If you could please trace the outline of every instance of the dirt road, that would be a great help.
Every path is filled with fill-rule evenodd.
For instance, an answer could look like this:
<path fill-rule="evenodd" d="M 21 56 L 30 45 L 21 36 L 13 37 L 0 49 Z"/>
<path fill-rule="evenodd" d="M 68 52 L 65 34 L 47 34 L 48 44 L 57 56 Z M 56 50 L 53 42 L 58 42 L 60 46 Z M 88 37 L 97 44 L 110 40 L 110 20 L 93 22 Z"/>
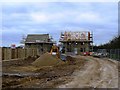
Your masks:
<path fill-rule="evenodd" d="M 84 88 L 88 87 L 101 88 L 118 88 L 118 62 L 116 61 L 105 59 L 96 58 L 90 57 L 82 57 L 88 60 L 88 62 L 84 65 L 82 69 L 78 70 L 77 70 L 71 75 L 71 79 L 72 78 L 74 79 L 70 82 L 63 85 L 57 86 L 60 88 Z"/>
<path fill-rule="evenodd" d="M 33 59 L 27 59 L 30 61 L 25 60 L 8 62 L 3 62 L 3 67 L 2 65 L 3 71 L 3 77 L 2 87 L 5 88 L 56 88 L 54 87 L 61 88 L 91 88 L 89 87 L 96 88 L 118 88 L 118 61 L 100 58 L 96 58 L 89 56 L 81 56 L 77 55 L 79 56 L 72 56 L 74 62 L 70 63 L 65 63 L 61 65 L 52 66 L 40 68 L 32 66 L 31 67 L 31 63 L 35 60 Z M 71 56 L 70 58 L 67 59 L 71 59 Z"/>
<path fill-rule="evenodd" d="M 75 70 L 76 70 L 83 67 L 85 63 L 86 60 L 85 60 L 78 58 L 74 58 L 75 59 L 74 61 L 73 58 L 71 58 L 68 59 L 72 59 L 74 62 L 69 62 L 71 61 L 67 62 L 67 61 L 63 63 L 65 64 L 60 64 L 60 65 L 58 64 L 51 66 L 36 67 L 30 64 L 35 61 L 30 59 L 32 58 L 25 60 L 14 61 L 10 62 L 12 61 L 7 61 L 3 62 L 3 67 L 2 65 L 3 70 L 2 79 L 3 77 L 2 88 L 6 89 L 7 88 L 54 88 L 59 85 L 62 84 L 67 83 L 72 79 L 70 78 L 69 78 L 74 71 Z"/>

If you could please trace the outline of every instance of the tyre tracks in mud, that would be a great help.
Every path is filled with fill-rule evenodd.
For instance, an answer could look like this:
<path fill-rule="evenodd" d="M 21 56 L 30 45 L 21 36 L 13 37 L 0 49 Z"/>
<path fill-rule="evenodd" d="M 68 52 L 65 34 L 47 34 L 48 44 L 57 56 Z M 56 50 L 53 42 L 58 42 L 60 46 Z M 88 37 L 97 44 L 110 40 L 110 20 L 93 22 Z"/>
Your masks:
<path fill-rule="evenodd" d="M 95 86 L 98 88 L 118 88 L 118 62 L 117 61 L 113 61 L 108 59 L 102 58 L 93 58 L 92 56 L 92 59 L 98 61 L 100 65 L 100 73 L 101 71 L 100 76 L 100 81 L 98 81 L 99 83 Z"/>
<path fill-rule="evenodd" d="M 60 85 L 59 87 L 66 88 L 84 88 L 88 87 L 97 88 L 118 88 L 118 66 L 117 62 L 106 59 L 100 58 L 96 58 L 89 56 L 85 56 L 87 57 L 82 56 L 82 58 L 85 58 L 83 59 L 88 60 L 86 64 L 79 70 L 76 70 L 71 77 L 74 79 L 70 82 L 64 85 Z"/>

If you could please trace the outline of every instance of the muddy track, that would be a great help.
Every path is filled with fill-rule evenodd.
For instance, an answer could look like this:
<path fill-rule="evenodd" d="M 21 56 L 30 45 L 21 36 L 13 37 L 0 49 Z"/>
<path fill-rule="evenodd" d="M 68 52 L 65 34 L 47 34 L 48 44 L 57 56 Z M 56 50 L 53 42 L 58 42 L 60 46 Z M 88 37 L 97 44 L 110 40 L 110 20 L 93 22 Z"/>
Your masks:
<path fill-rule="evenodd" d="M 118 62 L 117 61 L 113 61 L 108 59 L 97 58 L 93 58 L 94 60 L 98 60 L 98 62 L 99 62 L 101 67 L 100 70 L 101 71 L 100 80 L 97 86 L 95 87 L 101 88 L 99 87 L 106 88 L 113 88 L 111 87 L 116 88 L 118 87 Z"/>
<path fill-rule="evenodd" d="M 87 56 L 89 57 L 83 57 L 83 58 L 88 60 L 88 62 L 84 65 L 82 69 L 78 70 L 75 72 L 74 72 L 72 77 L 74 78 L 71 82 L 64 85 L 61 85 L 57 87 L 62 87 L 66 88 L 67 87 L 74 88 L 78 87 L 76 88 L 84 88 L 88 87 L 99 88 L 118 88 L 118 66 L 117 61 L 112 61 L 107 59 L 97 58 L 91 57 Z"/>
<path fill-rule="evenodd" d="M 23 65 L 16 67 L 18 66 L 11 66 L 11 69 L 10 66 L 8 67 L 10 68 L 4 66 L 3 69 L 4 67 L 3 71 L 4 69 L 3 76 L 3 81 L 2 86 L 4 89 L 11 88 L 53 88 L 60 84 L 63 84 L 68 82 L 71 81 L 71 78 L 69 78 L 75 70 L 80 68 L 84 65 L 85 61 L 86 60 L 78 60 L 75 58 L 74 58 L 72 63 L 70 62 L 65 62 L 64 64 L 51 66 L 47 67 L 42 67 L 40 68 L 32 66 L 21 66 Z M 11 65 L 11 64 L 12 63 L 8 64 L 6 65 Z"/>
<path fill-rule="evenodd" d="M 96 58 L 89 56 L 83 56 L 77 55 L 79 56 L 74 56 L 74 58 L 75 62 L 69 63 L 71 62 L 58 66 L 47 67 L 42 68 L 38 68 L 30 66 L 24 66 L 21 62 L 20 65 L 22 66 L 16 66 L 16 65 L 11 66 L 11 65 L 11 63 L 8 64 L 4 63 L 8 66 L 7 67 L 3 67 L 4 72 L 3 83 L 3 88 L 23 88 L 27 87 L 32 88 L 56 88 L 54 87 L 61 88 L 118 88 L 118 62 L 116 61 L 110 60 L 106 58 Z M 22 75 L 22 77 L 20 73 L 24 73 Z M 17 75 L 16 72 L 19 72 Z M 17 65 L 19 64 L 15 62 Z M 28 62 L 27 65 L 29 64 Z M 11 67 L 10 69 L 10 65 Z M 33 74 L 34 72 L 34 76 Z M 15 73 L 12 73 L 13 72 Z"/>

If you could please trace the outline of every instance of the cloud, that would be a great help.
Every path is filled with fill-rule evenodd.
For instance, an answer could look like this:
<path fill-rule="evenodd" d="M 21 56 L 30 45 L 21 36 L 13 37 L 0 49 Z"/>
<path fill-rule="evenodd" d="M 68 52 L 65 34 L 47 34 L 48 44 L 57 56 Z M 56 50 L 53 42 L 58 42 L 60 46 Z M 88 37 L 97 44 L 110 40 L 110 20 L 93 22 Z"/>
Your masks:
<path fill-rule="evenodd" d="M 83 13 L 79 13 L 81 14 L 77 16 L 76 21 L 88 22 L 93 23 L 101 23 L 99 22 L 103 21 L 100 15 L 96 13 L 92 12 L 85 12 Z"/>
<path fill-rule="evenodd" d="M 80 3 L 76 2 L 72 3 L 64 2 L 42 3 L 37 3 L 33 2 L 35 3 L 20 3 L 15 4 L 15 3 L 3 5 L 2 8 L 2 19 L 3 37 L 3 41 L 5 41 L 4 44 L 9 44 L 13 41 L 19 42 L 20 38 L 21 39 L 20 35 L 24 34 L 26 35 L 30 33 L 49 33 L 56 39 L 54 40 L 59 40 L 59 36 L 60 32 L 65 30 L 74 31 L 79 31 L 84 30 L 89 31 L 89 30 L 94 32 L 94 41 L 96 44 L 100 44 L 108 41 L 114 36 L 117 34 L 117 29 L 118 31 L 117 25 L 117 21 L 118 17 L 117 16 L 118 11 L 117 10 L 117 3 Z M 10 37 L 11 35 L 11 40 L 7 40 L 9 35 Z M 15 37 L 16 35 L 16 39 Z"/>
<path fill-rule="evenodd" d="M 49 16 L 45 15 L 47 14 L 39 13 L 33 13 L 30 15 L 32 20 L 39 23 L 42 22 L 42 23 L 50 21 L 49 20 Z"/>
<path fill-rule="evenodd" d="M 33 12 L 27 15 L 31 16 L 30 17 L 32 21 L 32 22 L 37 23 L 63 23 L 63 19 L 64 21 L 64 23 L 68 23 L 72 22 L 77 23 L 102 23 L 103 19 L 98 13 L 92 12 L 79 12 L 73 11 L 69 10 L 71 11 L 64 11 L 52 13 L 50 12 Z"/>

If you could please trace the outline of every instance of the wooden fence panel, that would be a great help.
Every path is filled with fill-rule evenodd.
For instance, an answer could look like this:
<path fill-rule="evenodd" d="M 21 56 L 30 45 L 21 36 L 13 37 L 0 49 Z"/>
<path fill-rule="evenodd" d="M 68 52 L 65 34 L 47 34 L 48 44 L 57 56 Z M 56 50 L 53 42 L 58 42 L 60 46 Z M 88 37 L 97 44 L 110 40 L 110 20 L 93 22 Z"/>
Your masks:
<path fill-rule="evenodd" d="M 4 60 L 8 60 L 11 59 L 11 49 L 9 48 L 5 48 L 4 51 Z"/>
<path fill-rule="evenodd" d="M 24 48 L 26 49 L 18 48 L 14 49 L 8 48 L 2 48 L 2 60 L 7 60 L 21 58 L 22 59 L 29 56 L 33 56 L 40 55 L 39 49 L 35 48 Z"/>
<path fill-rule="evenodd" d="M 11 49 L 11 59 L 15 59 L 15 49 Z"/>
<path fill-rule="evenodd" d="M 2 60 L 4 60 L 4 49 L 2 47 Z"/>
<path fill-rule="evenodd" d="M 17 55 L 18 53 L 18 58 L 25 58 L 25 50 L 20 48 L 16 49 L 18 50 Z"/>

